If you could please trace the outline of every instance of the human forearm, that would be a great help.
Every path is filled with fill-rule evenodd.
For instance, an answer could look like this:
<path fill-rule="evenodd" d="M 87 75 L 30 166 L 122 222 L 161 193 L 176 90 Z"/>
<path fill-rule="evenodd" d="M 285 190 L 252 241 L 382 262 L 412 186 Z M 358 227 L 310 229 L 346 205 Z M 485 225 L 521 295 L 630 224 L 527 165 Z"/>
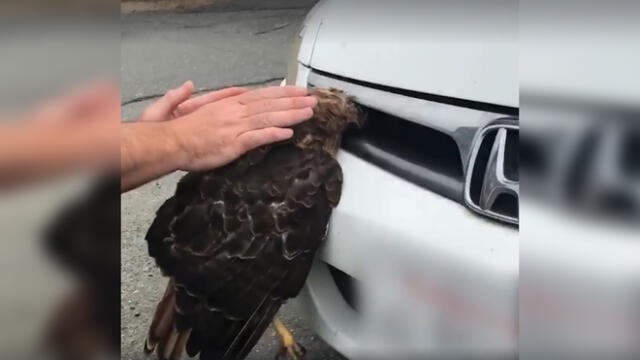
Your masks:
<path fill-rule="evenodd" d="M 121 138 L 121 191 L 126 192 L 147 182 L 165 175 L 179 169 L 183 158 L 182 151 L 172 131 L 172 123 L 168 122 L 161 123 L 131 123 L 122 125 Z"/>
<path fill-rule="evenodd" d="M 121 148 L 121 191 L 127 191 L 176 170 L 195 171 L 209 170 L 225 165 L 250 150 L 260 146 L 288 139 L 293 135 L 292 126 L 311 117 L 317 101 L 306 89 L 293 87 L 275 87 L 252 90 L 229 88 L 179 103 L 190 94 L 191 84 L 187 83 L 179 91 L 173 90 L 144 111 L 139 122 L 123 125 Z M 181 115 L 174 119 L 175 114 Z"/>

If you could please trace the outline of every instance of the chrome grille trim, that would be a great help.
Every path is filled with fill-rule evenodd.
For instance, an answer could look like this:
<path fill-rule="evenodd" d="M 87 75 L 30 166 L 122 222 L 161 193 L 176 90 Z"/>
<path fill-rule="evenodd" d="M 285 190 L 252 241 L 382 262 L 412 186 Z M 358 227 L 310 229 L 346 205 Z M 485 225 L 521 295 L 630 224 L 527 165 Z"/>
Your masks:
<path fill-rule="evenodd" d="M 518 224 L 519 220 L 518 216 L 513 216 L 495 211 L 492 208 L 498 197 L 503 194 L 515 197 L 519 202 L 519 181 L 506 178 L 504 167 L 507 136 L 508 130 L 519 131 L 519 127 L 518 122 L 514 119 L 500 119 L 495 123 L 483 128 L 478 134 L 474 142 L 468 168 L 466 174 L 464 192 L 464 197 L 466 205 L 476 212 L 494 219 L 514 224 Z M 485 163 L 485 169 L 482 179 L 481 189 L 479 199 L 477 202 L 472 199 L 471 192 L 471 187 L 474 180 L 473 176 L 475 167 L 480 165 L 478 157 L 481 147 L 493 132 L 496 133 L 488 158 Z"/>
<path fill-rule="evenodd" d="M 459 147 L 463 169 L 468 166 L 471 144 L 477 131 L 498 118 L 506 116 L 502 114 L 461 107 L 383 91 L 327 76 L 312 71 L 308 78 L 308 83 L 316 87 L 334 87 L 342 90 L 353 96 L 356 102 L 397 117 L 423 125 L 444 133 L 452 137 Z"/>

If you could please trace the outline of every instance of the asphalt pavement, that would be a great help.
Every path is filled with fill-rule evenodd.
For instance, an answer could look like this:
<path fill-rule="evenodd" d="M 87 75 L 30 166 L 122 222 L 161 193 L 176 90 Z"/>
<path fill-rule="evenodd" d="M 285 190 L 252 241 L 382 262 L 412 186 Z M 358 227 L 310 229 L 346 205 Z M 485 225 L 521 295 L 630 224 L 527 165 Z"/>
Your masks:
<path fill-rule="evenodd" d="M 229 2 L 221 6 L 213 6 L 196 11 L 179 12 L 143 13 L 124 15 L 121 22 L 122 35 L 121 80 L 123 120 L 133 120 L 151 102 L 170 88 L 175 87 L 187 80 L 193 80 L 200 91 L 235 85 L 257 86 L 278 83 L 285 73 L 292 39 L 305 15 L 315 1 L 289 1 L 285 0 L 265 2 L 245 0 Z M 182 174 L 175 173 L 122 195 L 121 341 L 122 359 L 139 360 L 146 359 L 141 349 L 155 307 L 166 285 L 166 281 L 147 254 L 144 236 L 157 208 L 173 193 L 177 181 Z M 281 309 L 280 314 L 299 340 L 308 349 L 306 360 L 345 359 L 320 339 L 308 326 L 296 303 L 293 299 Z M 251 360 L 274 359 L 278 343 L 273 330 L 269 329 L 249 356 Z"/>

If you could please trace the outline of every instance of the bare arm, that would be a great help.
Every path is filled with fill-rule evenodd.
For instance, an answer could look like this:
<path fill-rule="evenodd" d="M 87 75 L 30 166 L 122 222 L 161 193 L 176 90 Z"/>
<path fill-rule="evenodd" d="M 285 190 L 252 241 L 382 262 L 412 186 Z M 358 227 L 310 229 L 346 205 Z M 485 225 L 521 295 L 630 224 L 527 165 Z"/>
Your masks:
<path fill-rule="evenodd" d="M 172 132 L 168 123 L 146 123 L 141 122 L 135 123 L 123 124 L 121 134 L 121 190 L 124 192 L 157 178 L 179 169 L 184 162 L 182 150 L 177 143 L 175 136 Z"/>
<path fill-rule="evenodd" d="M 310 118 L 313 114 L 312 108 L 318 101 L 307 94 L 307 89 L 294 87 L 271 87 L 248 91 L 239 91 L 230 89 L 220 90 L 229 96 L 203 105 L 197 104 L 197 109 L 188 109 L 194 102 L 185 102 L 178 108 L 182 113 L 193 110 L 184 116 L 167 120 L 162 116 L 153 116 L 153 120 L 123 125 L 121 147 L 121 191 L 127 191 L 176 170 L 194 171 L 211 169 L 227 164 L 251 149 L 270 143 L 288 139 L 294 134 L 288 127 Z M 167 113 L 168 105 L 162 113 Z M 177 102 L 172 100 L 174 108 Z"/>

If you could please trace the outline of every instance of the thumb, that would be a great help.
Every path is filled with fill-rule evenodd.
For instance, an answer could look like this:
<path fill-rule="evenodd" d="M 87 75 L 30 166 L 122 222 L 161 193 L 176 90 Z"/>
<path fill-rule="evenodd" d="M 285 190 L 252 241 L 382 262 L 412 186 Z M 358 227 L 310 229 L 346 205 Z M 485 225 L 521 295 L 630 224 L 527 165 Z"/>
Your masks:
<path fill-rule="evenodd" d="M 194 85 L 192 81 L 187 81 L 179 87 L 171 90 L 166 93 L 158 102 L 162 112 L 168 114 L 172 112 L 175 108 L 183 102 L 190 98 L 193 90 L 194 89 Z"/>
<path fill-rule="evenodd" d="M 169 120 L 175 109 L 182 103 L 190 98 L 194 87 L 193 81 L 187 81 L 179 87 L 168 91 L 163 97 L 158 100 L 147 109 L 143 117 L 147 121 L 160 121 Z"/>

